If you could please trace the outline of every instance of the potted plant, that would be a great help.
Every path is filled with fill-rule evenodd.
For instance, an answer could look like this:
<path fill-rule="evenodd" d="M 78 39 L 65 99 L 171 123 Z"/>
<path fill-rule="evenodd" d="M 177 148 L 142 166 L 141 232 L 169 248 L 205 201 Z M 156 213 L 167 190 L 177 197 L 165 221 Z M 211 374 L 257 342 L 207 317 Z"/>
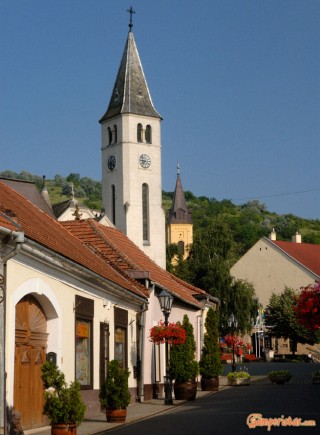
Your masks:
<path fill-rule="evenodd" d="M 203 391 L 217 391 L 219 387 L 219 375 L 221 375 L 223 370 L 220 355 L 218 326 L 219 324 L 219 313 L 211 308 L 208 311 L 205 323 L 206 332 L 204 336 L 204 343 L 199 365 L 201 377 L 201 387 Z"/>
<path fill-rule="evenodd" d="M 42 367 L 42 379 L 45 389 L 44 398 L 45 400 L 43 413 L 48 416 L 51 426 L 51 435 L 58 435 L 68 433 L 68 435 L 76 434 L 76 427 L 83 421 L 86 408 L 80 394 L 80 384 L 76 381 L 70 383 L 70 387 L 66 384 L 64 373 L 60 371 L 58 367 L 53 362 L 45 362 Z"/>
<path fill-rule="evenodd" d="M 272 371 L 268 373 L 268 377 L 271 382 L 277 384 L 284 384 L 285 382 L 289 382 L 292 376 L 292 373 L 286 370 L 275 370 L 277 371 Z"/>
<path fill-rule="evenodd" d="M 228 385 L 233 386 L 245 385 L 249 385 L 250 383 L 250 375 L 246 369 L 238 370 L 240 371 L 230 372 L 227 375 L 227 377 Z"/>
<path fill-rule="evenodd" d="M 170 355 L 170 376 L 175 380 L 174 387 L 174 392 L 176 400 L 194 400 L 196 396 L 197 388 L 196 376 L 199 374 L 199 365 L 195 358 L 196 345 L 193 331 L 193 327 L 189 320 L 188 316 L 184 314 L 182 325 L 186 332 L 186 339 L 184 343 L 171 346 Z"/>
<path fill-rule="evenodd" d="M 320 384 L 320 370 L 315 371 L 312 375 L 312 383 L 315 384 Z"/>
<path fill-rule="evenodd" d="M 106 407 L 106 417 L 108 422 L 118 422 L 125 421 L 127 413 L 127 407 L 131 400 L 128 384 L 128 380 L 130 373 L 127 368 L 123 368 L 118 360 L 113 360 L 108 363 L 107 375 L 104 383 L 101 388 L 99 396 L 101 405 Z"/>

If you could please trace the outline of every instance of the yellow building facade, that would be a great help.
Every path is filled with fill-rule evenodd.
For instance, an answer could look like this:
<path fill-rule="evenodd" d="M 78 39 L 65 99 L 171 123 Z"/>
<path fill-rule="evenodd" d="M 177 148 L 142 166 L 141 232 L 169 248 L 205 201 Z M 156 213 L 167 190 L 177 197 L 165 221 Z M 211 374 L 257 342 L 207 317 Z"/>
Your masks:
<path fill-rule="evenodd" d="M 186 202 L 181 182 L 179 164 L 178 167 L 178 171 L 172 207 L 167 220 L 167 244 L 177 244 L 184 260 L 188 257 L 189 247 L 193 242 L 193 226 L 191 212 L 189 212 Z"/>

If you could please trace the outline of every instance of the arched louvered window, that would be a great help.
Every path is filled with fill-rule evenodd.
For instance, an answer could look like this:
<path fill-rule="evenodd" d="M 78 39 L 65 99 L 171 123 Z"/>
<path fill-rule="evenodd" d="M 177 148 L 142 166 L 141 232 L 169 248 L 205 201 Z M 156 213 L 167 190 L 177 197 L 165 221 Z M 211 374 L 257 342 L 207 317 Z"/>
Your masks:
<path fill-rule="evenodd" d="M 150 144 L 152 143 L 152 129 L 150 125 L 147 125 L 146 128 L 145 136 L 146 138 L 146 142 Z"/>
<path fill-rule="evenodd" d="M 118 139 L 117 134 L 117 127 L 118 126 L 114 125 L 114 143 L 117 143 Z"/>
<path fill-rule="evenodd" d="M 141 142 L 140 143 L 143 141 L 142 136 L 142 125 L 140 122 L 137 126 L 137 142 Z"/>
<path fill-rule="evenodd" d="M 112 215 L 112 222 L 115 226 L 116 222 L 116 215 L 115 217 L 116 203 L 115 186 L 113 185 L 111 185 L 111 203 L 112 211 L 111 209 Z"/>
<path fill-rule="evenodd" d="M 110 127 L 108 127 L 108 145 L 111 145 L 112 143 L 112 132 Z"/>
<path fill-rule="evenodd" d="M 149 188 L 148 186 L 145 182 L 142 186 L 142 212 L 143 232 L 143 242 L 146 244 L 150 242 L 150 238 L 149 217 Z"/>

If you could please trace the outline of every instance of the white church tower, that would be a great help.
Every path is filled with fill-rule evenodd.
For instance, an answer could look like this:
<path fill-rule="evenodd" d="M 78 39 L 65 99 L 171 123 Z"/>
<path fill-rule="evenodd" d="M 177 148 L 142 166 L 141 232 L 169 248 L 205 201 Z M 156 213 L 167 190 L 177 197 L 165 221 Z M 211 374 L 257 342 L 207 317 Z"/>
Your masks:
<path fill-rule="evenodd" d="M 144 74 L 132 31 L 132 15 L 134 11 L 130 8 L 130 18 L 129 31 L 124 51 L 109 104 L 106 112 L 100 120 L 102 135 L 102 199 L 106 214 L 111 221 L 152 259 L 161 267 L 165 268 L 165 215 L 162 206 L 161 153 L 161 117 L 154 107 Z"/>

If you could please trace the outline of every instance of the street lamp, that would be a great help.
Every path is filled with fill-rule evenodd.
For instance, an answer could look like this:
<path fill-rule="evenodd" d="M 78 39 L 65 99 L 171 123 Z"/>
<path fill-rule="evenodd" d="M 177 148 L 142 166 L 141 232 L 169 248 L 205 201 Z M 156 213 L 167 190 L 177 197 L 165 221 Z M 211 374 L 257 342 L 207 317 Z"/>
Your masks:
<path fill-rule="evenodd" d="M 164 381 L 165 399 L 164 401 L 165 405 L 173 405 L 172 394 L 172 384 L 169 365 L 168 342 L 166 338 L 165 343 L 165 347 L 166 369 L 166 373 L 164 377 Z M 171 310 L 173 302 L 173 296 L 165 290 L 162 290 L 158 297 L 159 299 L 160 306 L 165 318 L 165 323 L 164 321 L 165 326 L 168 326 L 168 320 Z"/>
<path fill-rule="evenodd" d="M 234 314 L 233 313 L 228 317 L 227 321 L 228 327 L 231 328 L 233 340 L 232 339 L 233 345 L 233 355 L 232 368 L 232 372 L 235 372 L 236 368 L 235 355 L 235 346 L 234 333 L 238 326 L 238 322 Z"/>

